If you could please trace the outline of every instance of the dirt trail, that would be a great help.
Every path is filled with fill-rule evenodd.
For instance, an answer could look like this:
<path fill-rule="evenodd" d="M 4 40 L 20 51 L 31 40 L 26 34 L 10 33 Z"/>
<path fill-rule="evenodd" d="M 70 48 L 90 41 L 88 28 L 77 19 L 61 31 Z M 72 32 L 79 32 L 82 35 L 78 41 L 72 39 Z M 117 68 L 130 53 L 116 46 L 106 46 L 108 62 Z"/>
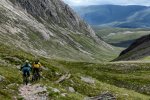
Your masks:
<path fill-rule="evenodd" d="M 30 84 L 28 85 L 23 85 L 19 88 L 20 94 L 25 100 L 48 100 L 47 94 L 48 96 L 47 90 L 45 86 L 42 86 L 39 84 L 32 85 Z"/>

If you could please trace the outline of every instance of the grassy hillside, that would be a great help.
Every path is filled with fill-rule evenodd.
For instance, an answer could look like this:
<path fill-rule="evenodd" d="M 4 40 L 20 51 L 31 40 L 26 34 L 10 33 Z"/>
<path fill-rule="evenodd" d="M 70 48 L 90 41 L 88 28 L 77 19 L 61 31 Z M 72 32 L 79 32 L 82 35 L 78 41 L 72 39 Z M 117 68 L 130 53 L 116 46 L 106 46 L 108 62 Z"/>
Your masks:
<path fill-rule="evenodd" d="M 150 41 L 150 35 L 147 35 L 143 36 L 135 40 L 128 48 L 121 52 L 119 56 L 116 60 L 118 59 L 119 60 L 140 60 L 146 58 L 150 55 L 150 45 L 149 47 Z"/>
<path fill-rule="evenodd" d="M 48 59 L 41 57 L 39 57 L 41 62 L 45 67 L 48 70 L 43 70 L 43 75 L 42 73 L 43 78 L 38 82 L 42 85 L 47 87 L 48 93 L 49 98 L 51 98 L 55 100 L 82 100 L 86 97 L 89 97 L 96 96 L 102 93 L 107 91 L 113 94 L 118 100 L 122 100 L 126 99 L 131 100 L 146 100 L 150 99 L 149 94 L 150 96 L 150 92 L 148 88 L 150 80 L 149 79 L 149 63 L 98 63 L 78 62 L 62 61 L 60 60 Z M 32 62 L 34 60 L 35 56 L 18 49 L 7 46 L 1 44 L 0 49 L 0 77 L 3 77 L 1 81 L 0 82 L 0 96 L 1 100 L 12 100 L 12 98 L 18 98 L 19 100 L 23 98 L 19 95 L 18 87 L 19 88 L 22 83 L 22 78 L 21 73 L 18 68 L 23 62 L 26 59 L 30 59 L 28 60 Z M 58 84 L 54 82 L 59 79 L 62 75 L 67 74 L 65 73 L 70 73 L 71 77 Z M 87 83 L 81 80 L 81 77 L 91 77 L 92 80 L 94 80 L 94 83 Z M 76 92 L 72 93 L 67 90 L 68 87 L 72 87 L 74 88 Z M 55 93 L 51 88 L 55 88 L 59 90 L 60 91 L 59 93 Z M 67 94 L 66 96 L 62 96 L 62 92 Z"/>
<path fill-rule="evenodd" d="M 120 28 L 102 28 L 94 27 L 94 28 L 96 32 L 99 37 L 103 37 L 101 38 L 108 43 L 109 43 L 113 45 L 126 48 L 127 47 L 136 39 L 137 39 L 145 35 L 146 35 L 150 34 L 150 29 L 136 29 Z"/>

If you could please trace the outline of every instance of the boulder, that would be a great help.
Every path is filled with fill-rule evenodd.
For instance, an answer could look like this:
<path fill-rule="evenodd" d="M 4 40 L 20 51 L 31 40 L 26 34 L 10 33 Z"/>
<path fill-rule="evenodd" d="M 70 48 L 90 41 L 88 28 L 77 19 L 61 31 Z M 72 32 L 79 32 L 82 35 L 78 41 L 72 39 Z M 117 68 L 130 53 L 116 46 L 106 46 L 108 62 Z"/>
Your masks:
<path fill-rule="evenodd" d="M 94 84 L 95 82 L 95 80 L 90 77 L 82 77 L 81 75 L 81 79 L 84 83 L 85 82 L 89 84 Z"/>
<path fill-rule="evenodd" d="M 68 87 L 68 91 L 74 93 L 75 91 L 76 90 L 72 87 Z"/>
<path fill-rule="evenodd" d="M 0 82 L 4 81 L 5 77 L 0 75 Z"/>

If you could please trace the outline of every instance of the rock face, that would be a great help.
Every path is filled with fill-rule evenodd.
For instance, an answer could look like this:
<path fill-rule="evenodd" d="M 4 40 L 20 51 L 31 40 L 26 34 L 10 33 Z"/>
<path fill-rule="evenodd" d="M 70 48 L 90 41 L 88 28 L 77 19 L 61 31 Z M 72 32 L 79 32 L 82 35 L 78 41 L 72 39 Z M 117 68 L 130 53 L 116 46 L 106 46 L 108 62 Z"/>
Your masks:
<path fill-rule="evenodd" d="M 40 20 L 41 18 L 45 20 L 46 21 L 47 21 L 51 24 L 57 24 L 62 27 L 64 28 L 68 28 L 74 31 L 75 30 L 81 32 L 86 32 L 91 33 L 92 30 L 89 26 L 89 25 L 82 21 L 78 16 L 68 5 L 63 2 L 59 0 L 16 0 L 16 5 L 18 2 L 21 6 L 22 7 L 27 10 L 27 12 Z M 93 35 L 94 33 L 94 32 L 92 33 Z"/>
<path fill-rule="evenodd" d="M 78 16 L 70 7 L 60 0 L 1 0 L 0 5 L 0 43 L 1 43 L 22 49 L 28 52 L 39 55 L 53 58 L 79 60 L 88 60 L 90 61 L 96 58 L 97 60 L 103 59 L 100 57 L 105 55 L 105 53 L 101 53 L 106 51 L 106 55 L 112 54 L 113 48 L 109 45 L 96 36 L 96 35 L 89 25 L 79 18 Z"/>
<path fill-rule="evenodd" d="M 129 48 L 125 49 L 127 50 L 122 51 L 119 57 L 117 58 L 120 60 L 135 60 L 146 57 L 146 56 L 150 56 L 150 35 L 145 35 L 147 36 L 144 36 L 138 39 L 129 46 Z"/>

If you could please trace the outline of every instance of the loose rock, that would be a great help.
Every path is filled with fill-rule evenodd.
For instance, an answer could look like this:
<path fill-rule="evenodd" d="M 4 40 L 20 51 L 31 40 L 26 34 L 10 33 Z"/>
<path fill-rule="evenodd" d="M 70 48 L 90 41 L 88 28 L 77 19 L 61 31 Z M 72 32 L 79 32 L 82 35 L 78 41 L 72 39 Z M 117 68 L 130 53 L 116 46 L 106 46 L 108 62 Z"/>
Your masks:
<path fill-rule="evenodd" d="M 88 98 L 88 97 L 83 100 L 116 100 L 116 97 L 112 94 L 108 92 L 104 92 L 106 93 L 102 93 L 101 95 L 94 97 Z"/>
<path fill-rule="evenodd" d="M 0 82 L 4 81 L 5 77 L 0 75 Z"/>
<path fill-rule="evenodd" d="M 48 100 L 48 95 L 47 90 L 45 86 L 41 86 L 40 84 L 35 84 L 37 85 L 25 85 L 20 87 L 19 92 L 20 90 L 20 95 L 26 100 Z"/>
<path fill-rule="evenodd" d="M 95 80 L 90 77 L 82 77 L 81 75 L 81 80 L 85 82 L 90 84 L 94 84 L 95 82 Z"/>
<path fill-rule="evenodd" d="M 70 87 L 69 86 L 68 91 L 74 93 L 75 91 L 73 87 Z"/>

